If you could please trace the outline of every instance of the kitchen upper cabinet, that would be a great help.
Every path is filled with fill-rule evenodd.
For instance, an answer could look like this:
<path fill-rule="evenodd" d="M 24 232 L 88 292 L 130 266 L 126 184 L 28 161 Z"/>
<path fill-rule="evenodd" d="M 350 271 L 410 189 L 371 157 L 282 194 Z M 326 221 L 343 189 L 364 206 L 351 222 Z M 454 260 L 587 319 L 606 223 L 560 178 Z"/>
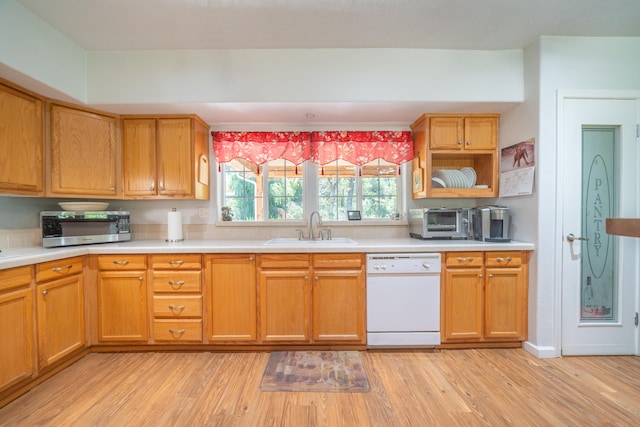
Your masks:
<path fill-rule="evenodd" d="M 460 198 L 497 197 L 498 193 L 499 167 L 498 144 L 499 114 L 437 115 L 425 114 L 411 125 L 414 142 L 414 153 L 412 183 L 412 194 L 414 199 L 423 198 Z M 466 167 L 473 168 L 477 176 L 475 185 L 471 188 L 440 187 L 432 185 L 433 172 L 440 169 L 454 169 L 459 170 Z"/>
<path fill-rule="evenodd" d="M 481 343 L 519 343 L 527 338 L 527 283 L 528 251 L 509 251 L 507 252 L 446 252 L 444 282 L 442 288 L 442 306 L 443 344 Z"/>
<path fill-rule="evenodd" d="M 25 266 L 0 271 L 0 325 L 4 325 L 2 333 L 2 344 L 0 348 L 0 392 L 22 381 L 31 378 L 34 373 L 34 355 L 35 348 L 34 344 L 33 313 L 33 290 L 31 286 L 32 276 L 32 267 Z"/>
<path fill-rule="evenodd" d="M 310 255 L 302 254 L 265 254 L 259 256 L 259 283 L 260 319 L 260 338 L 263 342 L 274 343 L 280 342 L 301 343 L 307 343 L 311 342 L 312 288 L 310 278 Z"/>
<path fill-rule="evenodd" d="M 41 368 L 53 364 L 85 346 L 86 340 L 84 302 L 83 261 L 82 257 L 66 259 L 36 265 L 36 303 L 38 342 L 38 357 Z"/>
<path fill-rule="evenodd" d="M 29 92 L 0 79 L 0 194 L 12 194 L 38 196 L 44 196 L 44 176 L 43 149 L 44 145 L 43 132 L 43 99 L 35 94 Z"/>
<path fill-rule="evenodd" d="M 121 173 L 121 147 L 118 135 L 118 116 L 86 109 L 75 106 L 52 103 L 49 106 L 49 154 L 48 171 L 49 175 L 47 196 L 56 197 L 119 198 L 122 194 L 120 181 Z"/>
<path fill-rule="evenodd" d="M 211 342 L 255 342 L 257 338 L 257 295 L 255 254 L 221 254 L 207 256 L 206 261 L 207 307 L 207 339 Z"/>
<path fill-rule="evenodd" d="M 314 254 L 312 258 L 313 274 L 313 342 L 335 342 L 359 344 L 366 344 L 365 305 L 365 291 L 364 254 Z"/>
<path fill-rule="evenodd" d="M 160 117 L 138 116 L 124 116 L 123 121 L 124 194 L 126 199 L 174 198 L 209 200 L 209 173 L 208 126 L 196 116 L 164 116 Z"/>
<path fill-rule="evenodd" d="M 98 343 L 121 342 L 147 342 L 149 336 L 148 329 L 148 307 L 146 269 L 146 255 L 99 255 L 98 260 L 97 289 L 98 337 Z"/>

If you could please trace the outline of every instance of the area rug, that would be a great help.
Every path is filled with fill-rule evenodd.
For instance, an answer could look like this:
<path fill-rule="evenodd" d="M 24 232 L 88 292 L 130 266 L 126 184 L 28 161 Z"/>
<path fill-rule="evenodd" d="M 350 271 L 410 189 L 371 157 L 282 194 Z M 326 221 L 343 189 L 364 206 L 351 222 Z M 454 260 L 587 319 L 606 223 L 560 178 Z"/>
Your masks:
<path fill-rule="evenodd" d="M 260 388 L 263 391 L 319 392 L 370 392 L 370 385 L 358 351 L 293 351 L 291 352 L 272 352 L 264 372 Z"/>

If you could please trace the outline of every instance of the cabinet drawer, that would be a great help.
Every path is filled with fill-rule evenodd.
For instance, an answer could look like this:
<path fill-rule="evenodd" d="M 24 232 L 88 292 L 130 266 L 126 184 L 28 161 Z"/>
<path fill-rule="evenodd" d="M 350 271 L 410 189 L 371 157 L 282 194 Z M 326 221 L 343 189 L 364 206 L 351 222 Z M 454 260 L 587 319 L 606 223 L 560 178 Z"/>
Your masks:
<path fill-rule="evenodd" d="M 203 338 L 202 329 L 202 319 L 185 319 L 181 320 L 163 319 L 154 319 L 153 334 L 155 341 L 176 342 L 202 342 Z"/>
<path fill-rule="evenodd" d="M 25 266 L 23 267 L 18 267 L 4 270 L 0 270 L 0 292 L 10 289 L 26 286 L 28 286 L 31 282 L 32 275 L 31 272 L 32 271 L 30 266 Z"/>
<path fill-rule="evenodd" d="M 100 255 L 98 258 L 98 270 L 146 270 L 146 255 Z"/>
<path fill-rule="evenodd" d="M 201 292 L 201 271 L 154 271 L 153 276 L 153 288 L 154 292 L 163 293 L 177 292 L 181 293 L 188 292 Z"/>
<path fill-rule="evenodd" d="M 482 267 L 483 263 L 483 252 L 447 252 L 446 255 L 446 267 Z"/>
<path fill-rule="evenodd" d="M 258 256 L 259 263 L 259 267 L 265 269 L 306 269 L 310 267 L 310 255 L 302 254 L 266 254 Z"/>
<path fill-rule="evenodd" d="M 200 254 L 158 254 L 151 256 L 151 265 L 153 269 L 177 269 L 181 270 L 194 269 L 201 269 L 202 263 Z"/>
<path fill-rule="evenodd" d="M 512 252 L 487 252 L 486 257 L 485 266 L 490 267 L 517 267 L 523 265 L 523 253 L 518 251 Z"/>
<path fill-rule="evenodd" d="M 155 317 L 173 317 L 177 318 L 192 317 L 202 317 L 203 310 L 202 305 L 202 295 L 180 296 L 161 296 L 157 295 L 153 297 L 153 312 Z"/>
<path fill-rule="evenodd" d="M 42 263 L 36 265 L 36 281 L 39 282 L 66 277 L 75 274 L 81 273 L 83 268 L 83 257 L 74 257 L 60 260 Z"/>
<path fill-rule="evenodd" d="M 363 254 L 353 253 L 355 254 L 314 254 L 312 258 L 312 263 L 314 268 L 323 268 L 346 269 L 360 269 L 363 264 Z"/>

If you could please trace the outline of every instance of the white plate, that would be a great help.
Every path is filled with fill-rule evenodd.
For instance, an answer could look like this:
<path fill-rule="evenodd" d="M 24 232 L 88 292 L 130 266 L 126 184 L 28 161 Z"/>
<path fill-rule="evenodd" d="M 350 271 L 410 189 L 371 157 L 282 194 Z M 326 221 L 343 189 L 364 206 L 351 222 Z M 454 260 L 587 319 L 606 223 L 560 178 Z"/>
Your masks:
<path fill-rule="evenodd" d="M 448 174 L 447 175 L 446 170 L 435 170 L 433 173 L 433 177 L 439 178 L 439 179 L 443 181 L 444 185 L 444 186 L 449 188 L 452 187 L 452 183 L 450 178 Z"/>
<path fill-rule="evenodd" d="M 63 210 L 68 211 L 102 211 L 107 209 L 110 203 L 96 202 L 60 202 L 59 205 Z"/>
<path fill-rule="evenodd" d="M 432 188 L 446 188 L 446 186 L 445 181 L 438 177 L 433 176 L 435 177 L 432 177 Z"/>
<path fill-rule="evenodd" d="M 465 176 L 468 182 L 468 187 L 471 188 L 475 185 L 477 177 L 477 175 L 474 169 L 470 167 L 465 167 L 460 170 Z"/>

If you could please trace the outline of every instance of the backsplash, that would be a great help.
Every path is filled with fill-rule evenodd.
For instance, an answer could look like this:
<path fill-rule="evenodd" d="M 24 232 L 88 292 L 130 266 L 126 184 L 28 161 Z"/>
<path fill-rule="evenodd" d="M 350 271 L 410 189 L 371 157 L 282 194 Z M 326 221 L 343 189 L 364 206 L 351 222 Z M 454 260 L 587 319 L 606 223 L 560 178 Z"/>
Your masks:
<path fill-rule="evenodd" d="M 218 226 L 210 224 L 184 224 L 183 229 L 184 240 L 232 240 L 249 239 L 266 240 L 276 237 L 296 237 L 295 229 L 305 227 L 279 226 L 240 226 L 230 225 Z M 408 227 L 399 224 L 387 225 L 378 223 L 372 226 L 360 224 L 356 227 L 344 225 L 330 226 L 335 237 L 364 238 L 370 238 L 374 236 L 380 238 L 399 238 L 408 237 Z M 42 237 L 40 228 L 34 229 L 0 229 L 0 249 L 7 249 L 31 247 L 38 247 L 42 245 Z M 132 240 L 165 240 L 167 236 L 167 224 L 131 224 Z"/>

